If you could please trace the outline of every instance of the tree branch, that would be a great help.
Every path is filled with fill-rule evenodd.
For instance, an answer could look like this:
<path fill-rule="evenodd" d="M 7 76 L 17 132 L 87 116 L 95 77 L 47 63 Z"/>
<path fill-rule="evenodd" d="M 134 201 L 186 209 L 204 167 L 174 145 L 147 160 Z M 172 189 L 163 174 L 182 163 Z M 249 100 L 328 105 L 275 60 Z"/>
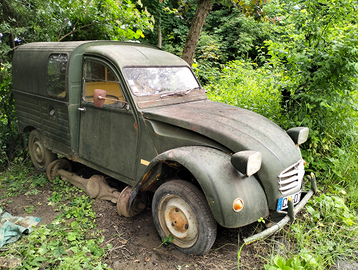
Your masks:
<path fill-rule="evenodd" d="M 64 27 L 65 23 L 66 25 L 66 19 L 68 18 L 65 18 L 63 25 L 62 23 L 61 29 L 57 38 L 57 42 L 60 42 L 64 37 L 68 36 L 68 34 L 63 37 L 60 40 L 60 36 Z M 76 32 L 74 31 L 76 26 L 79 21 L 79 16 L 75 24 L 74 25 L 71 33 L 72 33 Z M 85 10 L 89 4 L 91 0 L 89 0 L 83 8 L 83 10 Z M 72 2 L 70 8 L 71 10 L 72 8 L 72 4 L 75 2 Z"/>
<path fill-rule="evenodd" d="M 93 22 L 89 24 L 88 24 L 78 28 L 79 29 L 74 29 L 74 30 L 61 37 L 58 41 L 59 42 L 66 37 L 82 29 L 92 25 L 95 23 Z"/>

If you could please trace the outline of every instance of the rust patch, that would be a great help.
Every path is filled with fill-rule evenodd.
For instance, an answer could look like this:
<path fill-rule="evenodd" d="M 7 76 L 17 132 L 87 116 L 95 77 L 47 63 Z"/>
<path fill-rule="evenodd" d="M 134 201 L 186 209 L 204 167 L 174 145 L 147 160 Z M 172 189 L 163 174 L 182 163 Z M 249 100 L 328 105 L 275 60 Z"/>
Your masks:
<path fill-rule="evenodd" d="M 137 129 L 137 123 L 134 123 L 134 128 Z"/>
<path fill-rule="evenodd" d="M 150 190 L 150 189 L 155 182 L 159 179 L 160 175 L 160 173 L 159 173 L 148 182 L 146 184 L 143 188 L 142 191 L 145 191 Z M 143 184 L 143 179 L 142 182 Z"/>
<path fill-rule="evenodd" d="M 186 223 L 186 222 L 183 216 L 179 213 L 173 213 L 173 208 L 170 213 L 171 217 L 170 217 L 172 222 L 172 226 L 176 228 L 175 229 L 181 232 L 181 233 L 185 233 L 186 231 L 185 227 Z"/>
<path fill-rule="evenodd" d="M 195 127 L 191 130 L 194 131 L 199 127 L 199 125 Z"/>

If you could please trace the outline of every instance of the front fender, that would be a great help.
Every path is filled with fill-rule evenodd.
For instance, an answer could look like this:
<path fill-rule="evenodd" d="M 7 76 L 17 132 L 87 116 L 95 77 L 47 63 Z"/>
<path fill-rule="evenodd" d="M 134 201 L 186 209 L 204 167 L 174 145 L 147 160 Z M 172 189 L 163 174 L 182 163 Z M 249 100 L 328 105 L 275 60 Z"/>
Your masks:
<path fill-rule="evenodd" d="M 164 152 L 153 159 L 141 178 L 137 182 L 134 187 L 135 190 L 148 190 L 157 180 L 161 178 L 161 167 L 163 163 L 174 162 L 186 168 L 196 179 L 200 185 L 205 195 L 214 217 L 221 226 L 232 228 L 241 227 L 256 221 L 261 217 L 268 217 L 269 211 L 266 196 L 262 187 L 258 181 L 254 176 L 246 177 L 235 169 L 232 165 L 230 161 L 231 156 L 219 150 L 202 146 L 188 146 L 174 149 Z M 243 209 L 239 212 L 233 211 L 233 203 L 236 198 L 241 198 L 244 203 Z"/>

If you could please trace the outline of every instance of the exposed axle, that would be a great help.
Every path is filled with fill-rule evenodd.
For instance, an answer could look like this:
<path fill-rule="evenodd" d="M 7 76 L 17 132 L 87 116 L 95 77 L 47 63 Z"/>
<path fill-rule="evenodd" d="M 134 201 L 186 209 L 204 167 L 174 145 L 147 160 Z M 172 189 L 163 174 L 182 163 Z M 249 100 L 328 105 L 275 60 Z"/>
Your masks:
<path fill-rule="evenodd" d="M 129 217 L 133 216 L 144 210 L 145 204 L 139 199 L 135 200 L 132 206 L 129 211 L 129 201 L 131 194 L 131 187 L 129 186 L 126 187 L 120 192 L 116 189 L 109 186 L 105 180 L 103 176 L 98 175 L 94 175 L 88 179 L 81 177 L 76 174 L 71 172 L 72 168 L 71 163 L 66 159 L 58 159 L 49 164 L 46 171 L 47 173 L 47 177 L 50 181 L 55 179 L 58 176 L 60 176 L 62 180 L 67 181 L 81 189 L 85 192 L 92 198 L 110 201 L 117 204 L 117 210 L 118 214 L 122 216 Z"/>

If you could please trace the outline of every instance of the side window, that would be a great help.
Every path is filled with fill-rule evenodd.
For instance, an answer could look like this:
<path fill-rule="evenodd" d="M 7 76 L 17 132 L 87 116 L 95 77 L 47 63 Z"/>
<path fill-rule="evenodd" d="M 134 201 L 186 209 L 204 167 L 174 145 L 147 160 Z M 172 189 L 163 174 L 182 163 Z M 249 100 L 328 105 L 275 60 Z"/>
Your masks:
<path fill-rule="evenodd" d="M 47 78 L 48 93 L 52 96 L 63 98 L 66 96 L 66 77 L 67 71 L 68 55 L 66 54 L 62 54 L 58 53 L 60 54 L 51 54 L 48 61 Z"/>
<path fill-rule="evenodd" d="M 93 102 L 93 94 L 95 89 L 101 89 L 106 91 L 106 97 L 109 98 L 105 100 L 105 105 L 115 106 L 122 107 L 123 105 L 121 101 L 126 101 L 119 86 L 119 82 L 114 73 L 110 68 L 103 64 L 99 62 L 91 60 L 86 60 L 84 64 L 84 70 L 83 68 L 84 76 L 84 94 L 83 99 L 88 102 Z"/>

